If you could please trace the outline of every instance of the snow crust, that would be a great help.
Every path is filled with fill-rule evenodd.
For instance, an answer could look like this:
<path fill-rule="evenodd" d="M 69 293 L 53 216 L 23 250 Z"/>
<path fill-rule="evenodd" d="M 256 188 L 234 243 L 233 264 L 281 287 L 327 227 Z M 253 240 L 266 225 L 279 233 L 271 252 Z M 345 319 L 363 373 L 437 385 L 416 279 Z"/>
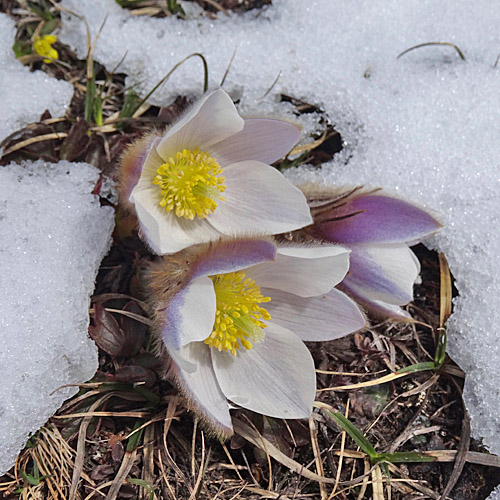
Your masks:
<path fill-rule="evenodd" d="M 16 130 L 32 122 L 37 122 L 43 112 L 48 109 L 54 117 L 65 115 L 64 114 L 73 94 L 73 86 L 68 82 L 54 79 L 42 71 L 30 72 L 28 68 L 16 59 L 12 48 L 15 38 L 15 22 L 4 13 L 0 13 L 0 112 L 0 141 Z"/>
<path fill-rule="evenodd" d="M 39 429 L 65 400 L 78 391 L 76 387 L 57 390 L 62 385 L 84 382 L 93 376 L 97 368 L 97 354 L 95 345 L 88 336 L 89 312 L 89 297 L 94 288 L 94 282 L 101 260 L 109 248 L 114 221 L 112 207 L 100 207 L 98 197 L 91 194 L 99 175 L 97 169 L 87 164 L 62 162 L 55 164 L 38 161 L 33 163 L 13 164 L 0 168 L 0 288 L 3 292 L 0 296 L 0 328 L 2 343 L 0 354 L 0 434 L 0 476 L 10 468 L 29 435 Z"/>
<path fill-rule="evenodd" d="M 111 69 L 127 54 L 119 70 L 128 73 L 128 84 L 146 93 L 179 61 L 194 51 L 202 52 L 208 60 L 211 88 L 219 84 L 235 48 L 236 56 L 223 87 L 240 100 L 240 110 L 268 116 L 290 114 L 290 107 L 277 104 L 281 92 L 320 106 L 343 136 L 345 150 L 320 169 L 302 168 L 287 173 L 295 181 L 313 180 L 331 184 L 342 183 L 381 186 L 441 214 L 446 228 L 428 244 L 447 255 L 460 294 L 449 327 L 449 352 L 467 373 L 465 399 L 471 415 L 474 437 L 482 437 L 490 450 L 500 454 L 500 287 L 499 283 L 500 213 L 500 67 L 492 67 L 500 49 L 500 12 L 487 0 L 350 0 L 334 2 L 327 0 L 274 0 L 271 8 L 228 18 L 220 14 L 216 20 L 197 18 L 185 21 L 174 18 L 157 19 L 132 17 L 113 0 L 62 0 L 63 6 L 85 16 L 94 35 L 108 14 L 94 57 Z M 166 106 L 176 94 L 202 94 L 202 65 L 195 57 L 179 68 L 151 101 Z M 85 53 L 85 31 L 82 22 L 65 14 L 61 38 L 83 57 Z M 464 62 L 450 46 L 423 47 L 396 59 L 397 54 L 417 44 L 438 41 L 456 43 L 465 54 Z M 305 133 L 318 128 L 317 117 L 304 116 Z M 279 73 L 280 77 L 270 92 L 264 97 Z"/>

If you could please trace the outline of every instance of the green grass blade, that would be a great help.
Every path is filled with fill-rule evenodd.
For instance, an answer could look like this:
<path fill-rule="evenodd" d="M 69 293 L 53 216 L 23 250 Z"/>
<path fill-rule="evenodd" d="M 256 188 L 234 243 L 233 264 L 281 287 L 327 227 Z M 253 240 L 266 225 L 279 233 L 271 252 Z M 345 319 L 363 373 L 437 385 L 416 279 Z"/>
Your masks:
<path fill-rule="evenodd" d="M 137 448 L 139 446 L 142 439 L 144 428 L 143 428 L 138 431 L 132 434 L 128 441 L 126 452 L 131 452 Z M 134 431 L 140 427 L 145 423 L 143 419 L 138 419 L 135 423 L 133 428 L 133 432 Z"/>
<path fill-rule="evenodd" d="M 420 363 L 417 363 L 401 369 L 394 373 L 398 374 L 414 373 L 422 371 L 435 370 L 437 367 L 435 362 L 424 362 Z"/>
<path fill-rule="evenodd" d="M 337 423 L 356 443 L 370 458 L 371 460 L 375 460 L 378 458 L 378 454 L 374 448 L 371 444 L 365 437 L 360 430 L 355 427 L 346 417 L 339 412 L 334 413 L 327 410 L 323 408 L 323 412 L 327 414 L 331 418 L 337 422 Z"/>
<path fill-rule="evenodd" d="M 132 478 L 127 480 L 127 482 L 131 484 L 139 485 L 148 490 L 150 500 L 154 500 L 154 490 L 151 484 L 144 480 L 142 479 Z"/>

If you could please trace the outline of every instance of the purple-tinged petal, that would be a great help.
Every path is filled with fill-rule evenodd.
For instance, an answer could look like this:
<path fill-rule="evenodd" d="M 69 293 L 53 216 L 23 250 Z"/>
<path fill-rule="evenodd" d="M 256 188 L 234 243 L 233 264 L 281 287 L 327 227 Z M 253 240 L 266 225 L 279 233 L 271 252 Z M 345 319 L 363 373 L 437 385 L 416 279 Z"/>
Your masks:
<path fill-rule="evenodd" d="M 301 191 L 286 180 L 284 176 L 275 169 L 263 163 L 252 161 L 247 161 L 229 165 L 224 171 L 226 189 L 223 194 L 225 201 L 221 202 L 214 212 L 206 217 L 214 227 L 222 233 L 229 236 L 236 236 L 242 234 L 277 234 L 298 229 L 310 224 L 312 220 L 307 202 Z"/>
<path fill-rule="evenodd" d="M 292 331 L 304 341 L 326 341 L 336 339 L 366 327 L 365 318 L 355 302 L 337 289 L 330 290 L 329 294 L 305 298 L 287 292 L 262 288 L 261 291 L 264 296 L 271 296 L 271 301 L 264 305 L 271 316 L 272 321 Z"/>
<path fill-rule="evenodd" d="M 202 151 L 243 130 L 244 121 L 239 115 L 229 95 L 221 88 L 207 95 L 195 104 L 187 114 L 169 130 L 157 147 L 157 152 L 165 161 L 184 149 L 193 150 L 197 147 Z"/>
<path fill-rule="evenodd" d="M 277 418 L 308 418 L 311 413 L 315 395 L 316 382 L 314 362 L 306 346 L 294 333 L 270 322 L 265 330 L 266 336 L 262 342 L 255 344 L 250 350 L 240 349 L 236 356 L 223 351 L 212 350 L 214 369 L 221 389 L 229 400 L 243 407 L 262 414 Z"/>
<path fill-rule="evenodd" d="M 351 248 L 349 273 L 342 283 L 357 294 L 367 300 L 383 301 L 395 305 L 403 305 L 413 300 L 413 286 L 418 277 L 418 268 L 411 250 L 404 244 L 396 244 L 392 245 L 353 245 Z"/>
<path fill-rule="evenodd" d="M 233 432 L 228 403 L 218 384 L 212 364 L 210 348 L 202 342 L 194 342 L 182 348 L 180 355 L 192 365 L 196 367 L 194 371 L 188 372 L 178 365 L 174 365 L 173 374 L 180 390 L 187 399 L 193 410 L 200 415 L 213 430 L 220 436 L 230 436 Z"/>
<path fill-rule="evenodd" d="M 192 342 L 205 340 L 210 334 L 214 324 L 216 313 L 216 298 L 212 280 L 207 277 L 202 277 L 192 281 L 183 289 L 172 298 L 165 311 L 165 324 L 161 331 L 161 338 L 169 351 L 176 350 Z"/>
<path fill-rule="evenodd" d="M 235 163 L 248 160 L 258 161 L 268 164 L 273 163 L 287 154 L 300 139 L 300 129 L 294 125 L 286 121 L 270 119 L 245 119 L 244 127 L 242 131 L 214 145 L 209 149 L 222 167 Z"/>
<path fill-rule="evenodd" d="M 423 209 L 402 200 L 387 196 L 386 195 L 362 195 L 346 201 L 346 203 L 321 214 L 316 220 L 312 231 L 318 236 L 329 241 L 346 244 L 361 243 L 393 243 L 415 241 L 419 240 L 440 229 L 441 225 L 436 219 Z"/>
<path fill-rule="evenodd" d="M 341 246 L 327 245 L 319 246 L 291 246 L 279 248 L 276 257 L 275 261 L 258 264 L 246 270 L 247 276 L 254 280 L 259 286 L 286 291 L 302 297 L 311 297 L 327 293 L 343 279 L 349 269 L 349 251 Z"/>
<path fill-rule="evenodd" d="M 158 136 L 153 133 L 145 136 L 136 142 L 132 143 L 125 151 L 120 161 L 120 179 L 119 188 L 121 201 L 126 203 L 129 199 L 132 191 L 138 183 L 143 173 L 144 168 L 154 167 L 154 172 L 163 162 L 156 152 L 155 147 L 160 140 Z"/>
<path fill-rule="evenodd" d="M 192 268 L 191 279 L 218 274 L 222 274 L 237 271 L 262 262 L 273 260 L 276 254 L 276 248 L 274 244 L 269 241 L 254 239 L 239 239 L 241 240 L 221 241 L 211 245 L 203 252 L 198 257 Z"/>

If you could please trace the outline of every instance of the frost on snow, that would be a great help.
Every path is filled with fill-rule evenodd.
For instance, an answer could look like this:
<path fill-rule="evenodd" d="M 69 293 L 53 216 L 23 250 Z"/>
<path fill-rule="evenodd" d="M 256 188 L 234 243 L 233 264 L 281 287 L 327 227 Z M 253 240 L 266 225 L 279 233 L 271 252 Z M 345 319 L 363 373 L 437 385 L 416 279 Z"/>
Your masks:
<path fill-rule="evenodd" d="M 4 14 L 0 12 L 0 107 L 1 111 L 0 130 L 0 141 L 13 132 L 29 123 L 38 121 L 42 113 L 48 109 L 53 116 L 59 116 L 64 114 L 73 94 L 73 87 L 69 82 L 54 79 L 41 71 L 32 72 L 20 62 L 16 60 L 12 47 L 15 39 L 15 22 Z"/>
<path fill-rule="evenodd" d="M 442 215 L 445 228 L 430 244 L 447 255 L 461 296 L 455 301 L 455 311 L 449 323 L 449 352 L 467 373 L 465 399 L 472 418 L 473 431 L 492 451 L 500 454 L 500 346 L 498 342 L 500 319 L 500 265 L 498 260 L 500 203 L 499 152 L 500 67 L 492 68 L 500 46 L 500 9 L 492 9 L 489 0 L 411 0 L 403 3 L 382 0 L 342 2 L 299 0 L 293 2 L 275 0 L 272 7 L 258 13 L 199 20 L 133 18 L 113 0 L 63 0 L 63 6 L 86 16 L 94 36 L 109 11 L 109 15 L 94 54 L 96 59 L 111 69 L 127 54 L 120 69 L 129 75 L 128 82 L 148 91 L 183 57 L 197 50 L 207 56 L 211 87 L 219 85 L 235 47 L 237 53 L 223 87 L 240 100 L 240 110 L 252 109 L 263 114 L 280 114 L 279 95 L 285 93 L 323 107 L 346 143 L 343 152 L 320 169 L 301 169 L 288 173 L 293 179 L 383 186 Z M 177 93 L 201 94 L 202 64 L 193 59 L 182 66 L 153 99 L 166 105 Z M 83 22 L 65 15 L 61 38 L 84 56 L 85 34 Z M 452 47 L 436 46 L 417 49 L 397 60 L 395 56 L 411 46 L 432 41 L 456 42 L 467 58 L 463 62 Z M 263 98 L 280 71 L 280 77 L 270 93 Z"/>
<path fill-rule="evenodd" d="M 0 431 L 0 475 L 9 469 L 30 433 L 35 432 L 51 416 L 64 400 L 76 392 L 76 388 L 57 389 L 63 385 L 84 382 L 93 376 L 97 367 L 97 351 L 87 332 L 89 320 L 89 296 L 93 292 L 95 277 L 101 261 L 109 247 L 114 223 L 111 207 L 100 207 L 99 199 L 91 194 L 98 178 L 98 172 L 92 165 L 62 162 L 55 165 L 39 161 L 34 163 L 14 164 L 0 168 L 0 288 L 3 292 L 0 297 L 2 348 L 0 352 Z"/>

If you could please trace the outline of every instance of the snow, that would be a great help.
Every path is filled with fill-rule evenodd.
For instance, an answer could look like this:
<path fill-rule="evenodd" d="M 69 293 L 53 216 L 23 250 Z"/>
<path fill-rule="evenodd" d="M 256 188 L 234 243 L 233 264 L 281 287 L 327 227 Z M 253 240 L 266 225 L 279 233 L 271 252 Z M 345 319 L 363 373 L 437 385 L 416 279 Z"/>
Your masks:
<path fill-rule="evenodd" d="M 91 194 L 99 175 L 98 170 L 87 164 L 62 162 L 55 164 L 38 161 L 33 163 L 13 164 L 0 168 L 0 289 L 5 292 L 0 295 L 2 346 L 0 353 L 0 443 L 0 476 L 10 468 L 29 435 L 39 429 L 66 399 L 78 391 L 75 387 L 56 390 L 63 385 L 84 382 L 93 376 L 97 368 L 97 354 L 95 345 L 88 336 L 89 312 L 89 296 L 93 291 L 95 277 L 101 261 L 109 247 L 114 224 L 113 211 L 110 207 L 100 207 L 98 197 Z"/>
<path fill-rule="evenodd" d="M 500 486 L 499 486 L 491 493 L 487 500 L 500 500 Z"/>
<path fill-rule="evenodd" d="M 223 87 L 240 100 L 240 110 L 254 115 L 290 115 L 290 106 L 279 105 L 279 93 L 285 93 L 322 107 L 345 141 L 343 152 L 319 169 L 303 168 L 288 172 L 290 179 L 381 186 L 441 214 L 446 228 L 428 244 L 446 253 L 461 296 L 455 301 L 455 311 L 449 323 L 449 352 L 467 373 L 464 397 L 471 416 L 474 437 L 482 437 L 489 450 L 500 454 L 500 297 L 498 252 L 500 212 L 499 142 L 500 132 L 500 68 L 492 67 L 500 49 L 500 10 L 492 8 L 489 0 L 389 0 L 353 0 L 345 1 L 275 0 L 270 8 L 238 16 L 184 20 L 173 18 L 157 19 L 133 17 L 113 0 L 62 0 L 63 6 L 85 16 L 94 36 L 109 13 L 94 53 L 95 59 L 112 69 L 127 54 L 119 70 L 128 74 L 128 84 L 147 92 L 181 59 L 198 50 L 207 58 L 211 88 L 218 86 L 236 47 L 236 56 Z M 153 97 L 151 102 L 166 105 L 178 94 L 201 95 L 203 76 L 201 64 L 195 57 L 182 65 Z M 85 57 L 85 33 L 82 21 L 65 14 L 61 39 Z M 462 61 L 452 46 L 425 46 L 396 59 L 397 54 L 417 44 L 438 41 L 457 43 L 467 59 Z M 313 129 L 316 117 L 302 118 L 306 134 Z M 279 73 L 279 80 L 264 98 Z"/>
<path fill-rule="evenodd" d="M 12 48 L 15 38 L 15 22 L 4 14 L 0 12 L 0 107 L 1 111 L 0 128 L 0 141 L 16 130 L 30 123 L 38 121 L 42 113 L 48 109 L 54 117 L 64 115 L 73 94 L 73 87 L 69 82 L 57 80 L 40 71 L 32 72 L 15 58 Z"/>

